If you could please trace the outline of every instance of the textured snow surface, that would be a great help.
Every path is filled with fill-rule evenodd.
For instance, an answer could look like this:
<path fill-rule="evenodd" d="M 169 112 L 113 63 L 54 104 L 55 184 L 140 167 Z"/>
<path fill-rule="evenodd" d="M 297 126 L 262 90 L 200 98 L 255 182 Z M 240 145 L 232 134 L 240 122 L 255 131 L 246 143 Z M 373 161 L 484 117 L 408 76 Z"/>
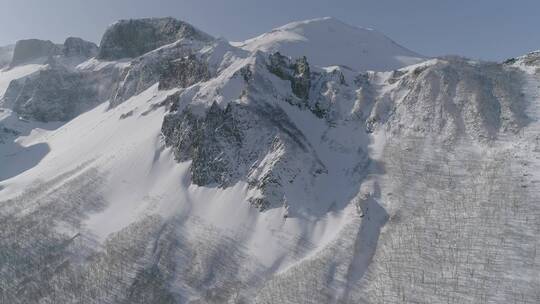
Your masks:
<path fill-rule="evenodd" d="M 44 123 L 22 117 L 12 109 L 0 108 L 0 303 L 477 303 L 540 303 L 540 266 L 537 251 L 540 211 L 538 201 L 540 190 L 540 54 L 532 53 L 504 64 L 479 62 L 461 58 L 436 58 L 388 72 L 362 71 L 403 66 L 391 56 L 417 56 L 371 30 L 354 28 L 328 18 L 290 24 L 236 47 L 223 40 L 202 41 L 180 40 L 131 60 L 105 61 L 93 58 L 67 67 L 70 72 L 84 74 L 89 83 L 103 85 L 92 108 L 68 121 Z M 355 59 L 354 54 L 339 56 L 340 49 L 308 48 L 297 54 L 279 50 L 292 58 L 273 55 L 265 46 L 307 40 L 326 45 L 325 31 L 333 30 L 355 40 L 332 34 L 337 43 L 364 41 L 391 54 L 375 68 L 329 59 Z M 0 71 L 0 87 L 44 69 L 47 65 L 27 65 Z M 307 55 L 307 63 L 293 57 Z"/>
<path fill-rule="evenodd" d="M 246 199 L 249 189 L 243 181 L 226 189 L 190 186 L 189 163 L 176 163 L 170 150 L 164 147 L 160 135 L 160 130 L 165 108 L 153 109 L 152 105 L 158 104 L 172 91 L 158 91 L 155 85 L 141 94 L 108 111 L 105 103 L 61 126 L 45 125 L 43 130 L 36 126 L 27 136 L 18 137 L 17 142 L 21 150 L 11 157 L 5 146 L 2 146 L 2 163 L 9 160 L 18 166 L 26 166 L 29 162 L 33 168 L 19 168 L 20 173 L 14 178 L 4 179 L 1 183 L 4 206 L 9 205 L 6 199 L 22 203 L 15 208 L 40 208 L 34 204 L 41 201 L 45 205 L 54 203 L 47 201 L 53 192 L 61 191 L 67 200 L 61 203 L 69 206 L 71 200 L 82 200 L 84 207 L 99 201 L 100 207 L 96 211 L 89 207 L 82 219 L 75 225 L 55 215 L 55 224 L 49 229 L 70 237 L 79 234 L 86 235 L 103 246 L 109 242 L 112 235 L 123 232 L 151 216 L 176 229 L 182 229 L 183 237 L 189 238 L 184 245 L 203 254 L 212 254 L 212 250 L 218 250 L 220 255 L 213 258 L 213 263 L 224 264 L 220 266 L 212 266 L 198 275 L 206 276 L 222 267 L 229 272 L 224 248 L 206 249 L 197 247 L 199 241 L 215 247 L 220 243 L 205 231 L 209 229 L 220 238 L 230 238 L 235 249 L 240 251 L 241 257 L 234 257 L 236 263 L 251 261 L 255 266 L 246 265 L 241 275 L 262 275 L 269 269 L 275 272 L 288 267 L 299 257 L 306 255 L 333 238 L 348 221 L 355 218 L 354 206 L 339 212 L 331 212 L 317 219 L 292 218 L 284 220 L 282 210 L 276 209 L 261 213 L 250 206 Z M 50 185 L 36 198 L 27 198 L 26 190 L 38 186 L 51 177 L 59 178 L 54 185 Z M 80 188 L 69 183 L 82 183 L 79 187 L 89 187 L 86 182 L 93 182 L 92 191 L 100 197 L 79 197 Z M 36 165 L 35 155 L 27 151 L 38 145 L 44 146 L 45 151 Z M 1 121 L 12 127 L 10 120 L 11 115 Z M 125 113 L 130 113 L 127 118 L 119 119 Z M 299 251 L 291 256 L 291 249 Z M 57 176 L 65 171 L 68 176 Z M 75 215 L 69 210 L 70 218 Z"/>
<path fill-rule="evenodd" d="M 278 51 L 283 54 L 294 57 L 306 56 L 314 65 L 325 66 L 342 65 L 358 71 L 369 70 L 381 71 L 392 70 L 423 61 L 423 57 L 401 46 L 382 34 L 372 29 L 354 27 L 333 18 L 328 17 L 291 23 L 273 30 L 260 36 L 242 42 L 234 43 L 240 47 L 251 51 L 258 50 L 272 52 Z"/>
<path fill-rule="evenodd" d="M 37 64 L 29 64 L 15 67 L 10 69 L 6 69 L 0 70 L 0 98 L 3 96 L 11 81 L 17 79 L 19 79 L 34 73 L 40 70 L 45 65 Z"/>

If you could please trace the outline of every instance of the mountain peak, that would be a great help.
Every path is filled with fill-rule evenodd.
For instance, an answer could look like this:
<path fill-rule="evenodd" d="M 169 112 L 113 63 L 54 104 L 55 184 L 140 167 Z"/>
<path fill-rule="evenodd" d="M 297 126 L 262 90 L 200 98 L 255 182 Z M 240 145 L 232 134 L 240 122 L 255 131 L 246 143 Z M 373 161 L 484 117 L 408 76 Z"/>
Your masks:
<path fill-rule="evenodd" d="M 61 53 L 61 47 L 58 45 L 48 40 L 32 39 L 26 39 L 17 41 L 14 48 L 10 66 L 13 67 L 21 64 L 30 62 L 36 60 L 42 60 L 42 61 L 50 56 L 57 55 Z"/>
<path fill-rule="evenodd" d="M 370 28 L 361 28 L 350 25 L 332 17 L 319 18 L 293 22 L 274 29 L 257 37 L 238 43 L 240 47 L 251 51 L 258 50 L 270 52 L 278 52 L 293 57 L 306 56 L 309 61 L 319 66 L 330 66 L 337 65 L 346 66 L 354 70 L 372 70 L 379 71 L 395 69 L 422 61 L 424 57 L 396 43 L 384 35 Z"/>
<path fill-rule="evenodd" d="M 43 40 L 20 41 L 16 46 L 15 66 L 0 70 L 0 294 L 3 303 L 290 303 L 449 303 L 538 303 L 540 204 L 540 73 L 540 53 L 534 53 L 499 64 L 447 56 L 388 72 L 363 72 L 359 69 L 387 69 L 404 65 L 402 57 L 422 59 L 375 30 L 353 27 L 331 17 L 290 23 L 242 44 L 242 51 L 222 39 L 214 39 L 181 21 L 170 18 L 124 20 L 111 25 L 100 48 L 103 61 L 92 57 L 98 46 L 78 38 L 68 38 L 62 46 Z M 0 62 L 12 51 L 0 49 Z"/>
<path fill-rule="evenodd" d="M 103 59 L 114 60 L 124 58 L 133 58 L 158 48 L 164 45 L 169 44 L 181 39 L 191 39 L 203 41 L 208 41 L 213 40 L 213 37 L 197 29 L 189 23 L 169 17 L 163 18 L 149 18 L 120 20 L 109 26 L 102 38 L 99 49 L 98 58 Z"/>
<path fill-rule="evenodd" d="M 284 30 L 289 30 L 301 28 L 305 29 L 305 28 L 321 26 L 340 28 L 359 29 L 373 31 L 371 28 L 357 27 L 351 25 L 344 22 L 339 19 L 329 16 L 325 16 L 327 17 L 322 17 L 291 22 L 275 29 Z"/>

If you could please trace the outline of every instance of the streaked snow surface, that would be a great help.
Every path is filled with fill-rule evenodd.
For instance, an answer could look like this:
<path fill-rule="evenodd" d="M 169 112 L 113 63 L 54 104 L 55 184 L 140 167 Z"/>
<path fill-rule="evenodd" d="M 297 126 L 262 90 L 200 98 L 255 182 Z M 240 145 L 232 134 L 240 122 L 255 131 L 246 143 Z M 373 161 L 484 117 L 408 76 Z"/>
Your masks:
<path fill-rule="evenodd" d="M 158 90 L 158 83 L 112 108 L 107 101 L 67 122 L 40 123 L 22 119 L 6 108 L 0 112 L 0 241 L 0 299 L 41 299 L 42 303 L 539 303 L 540 266 L 536 248 L 540 241 L 539 170 L 539 79 L 535 68 L 520 59 L 512 66 L 453 59 L 434 59 L 395 71 L 367 73 L 341 68 L 385 70 L 417 62 L 417 55 L 400 47 L 374 31 L 350 27 L 330 18 L 290 24 L 241 44 L 241 51 L 221 41 L 203 51 L 219 75 L 184 89 Z M 176 162 L 172 149 L 165 146 L 161 130 L 166 110 L 161 101 L 178 92 L 180 101 L 203 113 L 214 102 L 223 108 L 230 103 L 252 103 L 257 100 L 280 108 L 299 131 L 328 171 L 310 183 L 283 185 L 293 213 L 287 218 L 285 207 L 259 211 L 247 202 L 253 190 L 245 179 L 226 187 L 192 185 L 190 161 Z M 316 64 L 313 70 L 328 78 L 321 94 L 331 102 L 332 117 L 321 119 L 308 110 L 285 101 L 291 94 L 290 83 L 269 73 L 258 60 L 268 55 L 250 51 L 273 49 L 292 56 L 305 55 Z M 34 64 L 0 72 L 0 87 L 42 68 Z M 259 84 L 249 98 L 243 95 L 245 84 L 237 74 L 245 65 L 253 68 Z M 96 71 L 111 66 L 128 67 L 127 62 L 101 62 L 92 58 L 77 68 Z M 371 162 L 360 179 L 351 178 L 363 148 Z M 520 102 L 524 102 L 527 121 L 518 115 Z M 365 48 L 365 60 L 355 60 Z M 347 42 L 351 47 L 329 48 Z M 371 56 L 385 54 L 387 61 Z"/>
<path fill-rule="evenodd" d="M 342 65 L 358 71 L 370 70 L 381 71 L 392 70 L 423 61 L 423 57 L 401 46 L 382 34 L 372 29 L 354 27 L 333 18 L 323 18 L 291 23 L 273 30 L 260 36 L 234 44 L 249 51 L 259 50 L 273 52 L 278 51 L 289 56 L 296 57 L 306 56 L 309 62 L 322 67 L 336 65 Z"/>

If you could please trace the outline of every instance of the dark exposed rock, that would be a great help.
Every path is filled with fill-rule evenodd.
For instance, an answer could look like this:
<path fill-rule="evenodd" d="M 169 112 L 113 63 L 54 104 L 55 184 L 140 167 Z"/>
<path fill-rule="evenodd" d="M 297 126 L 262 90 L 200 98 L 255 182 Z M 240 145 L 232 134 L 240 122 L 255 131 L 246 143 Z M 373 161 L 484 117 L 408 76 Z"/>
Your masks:
<path fill-rule="evenodd" d="M 21 40 L 16 43 L 13 53 L 13 57 L 11 61 L 10 66 L 12 67 L 35 60 L 41 58 L 47 58 L 56 55 L 61 54 L 61 47 L 48 40 L 29 39 L 27 40 Z"/>
<path fill-rule="evenodd" d="M 331 102 L 327 100 L 328 98 L 323 96 L 325 91 L 329 90 L 328 83 L 335 83 L 341 86 L 347 86 L 343 73 L 337 69 L 331 72 L 312 72 L 305 56 L 297 59 L 293 62 L 287 57 L 282 55 L 278 52 L 269 55 L 269 63 L 267 67 L 270 72 L 282 79 L 290 82 L 292 93 L 299 99 L 289 98 L 285 99 L 291 104 L 308 109 L 319 118 L 330 118 L 327 117 L 331 107 Z"/>
<path fill-rule="evenodd" d="M 70 37 L 65 40 L 62 52 L 64 56 L 71 57 L 78 57 L 89 58 L 97 56 L 98 49 L 97 45 L 91 42 L 83 40 L 83 39 L 75 37 Z"/>
<path fill-rule="evenodd" d="M 233 158 L 238 156 L 237 152 L 241 149 L 244 135 L 241 130 L 236 128 L 233 112 L 247 110 L 237 106 L 228 106 L 225 110 L 221 110 L 215 102 L 209 109 L 204 118 L 199 118 L 188 110 L 183 111 L 180 115 L 169 115 L 165 117 L 162 128 L 167 144 L 175 147 L 174 152 L 176 159 L 183 162 L 193 158 L 192 169 L 192 182 L 198 185 L 205 185 L 216 184 L 220 186 L 229 186 L 238 176 L 234 166 L 236 162 Z M 235 153 L 224 153 L 228 150 Z"/>
<path fill-rule="evenodd" d="M 2 124 L 0 124 L 0 144 L 2 144 L 6 142 L 6 138 L 15 137 L 19 135 L 20 133 L 19 131 L 6 127 Z"/>
<path fill-rule="evenodd" d="M 14 45 L 8 45 L 10 46 L 6 46 L 0 47 L 0 69 L 9 65 L 12 59 L 14 47 Z"/>
<path fill-rule="evenodd" d="M 147 110 L 141 113 L 142 116 L 145 116 L 160 108 L 165 107 L 166 109 L 167 110 L 172 111 L 176 111 L 178 106 L 180 93 L 181 92 L 177 91 L 168 96 L 162 101 L 161 102 L 152 104 Z"/>
<path fill-rule="evenodd" d="M 166 65 L 159 78 L 159 89 L 170 89 L 176 87 L 185 88 L 198 82 L 206 80 L 210 78 L 210 73 L 207 64 L 200 61 L 193 54 L 170 62 Z"/>
<path fill-rule="evenodd" d="M 95 103 L 96 92 L 93 88 L 88 86 L 81 75 L 77 73 L 71 73 L 60 68 L 49 68 L 41 71 L 32 77 L 18 81 L 13 81 L 10 85 L 6 94 L 6 104 L 11 105 L 13 109 L 21 115 L 31 117 L 40 121 L 65 121 L 74 117 L 90 104 Z"/>
<path fill-rule="evenodd" d="M 309 98 L 309 94 L 311 83 L 311 74 L 309 65 L 305 56 L 298 59 L 293 63 L 290 62 L 289 58 L 282 55 L 278 52 L 270 55 L 269 60 L 270 62 L 268 67 L 269 71 L 282 79 L 291 81 L 291 88 L 294 94 L 299 98 L 305 100 Z"/>
<path fill-rule="evenodd" d="M 163 48 L 153 52 L 148 53 L 133 60 L 128 68 L 124 69 L 118 80 L 114 85 L 113 94 L 110 99 L 110 106 L 114 107 L 131 97 L 145 90 L 160 81 L 160 89 L 167 89 L 175 87 L 185 87 L 193 84 L 196 82 L 209 78 L 210 74 L 207 64 L 199 59 L 192 55 L 200 46 L 194 46 L 188 43 L 186 44 L 180 42 Z"/>
<path fill-rule="evenodd" d="M 146 18 L 148 19 L 126 20 L 122 20 L 115 23 L 108 28 L 103 37 L 100 46 L 98 56 L 99 59 L 112 60 L 137 57 L 164 45 L 169 44 L 181 39 L 187 39 L 203 41 L 212 41 L 212 37 L 200 31 L 189 24 L 172 18 Z"/>
<path fill-rule="evenodd" d="M 291 64 L 289 58 L 280 54 L 281 53 L 277 52 L 269 55 L 269 63 L 268 67 L 269 71 L 277 76 L 282 79 L 287 80 L 291 80 Z"/>
<path fill-rule="evenodd" d="M 99 71 L 70 70 L 62 65 L 58 65 L 53 62 L 47 68 L 27 77 L 11 81 L 2 100 L 2 106 L 12 109 L 22 116 L 31 118 L 41 121 L 66 121 L 89 109 L 110 97 L 114 80 L 118 72 L 114 69 L 103 69 Z"/>
<path fill-rule="evenodd" d="M 292 83 L 291 82 L 293 93 L 301 99 L 308 99 L 309 97 L 310 86 L 311 82 L 310 78 L 311 74 L 309 65 L 305 56 L 296 60 L 294 67 L 294 73 Z"/>
<path fill-rule="evenodd" d="M 521 58 L 521 60 L 525 65 L 530 66 L 534 66 L 538 67 L 540 64 L 540 51 L 534 51 L 527 54 Z M 512 58 L 503 62 L 506 64 L 513 64 L 518 60 L 516 59 Z"/>
<path fill-rule="evenodd" d="M 166 145 L 172 147 L 175 157 L 179 161 L 192 160 L 191 169 L 192 182 L 197 185 L 227 187 L 241 180 L 247 181 L 251 188 L 260 190 L 261 195 L 250 198 L 251 203 L 260 210 L 281 206 L 284 198 L 282 184 L 292 181 L 305 167 L 300 168 L 307 160 L 310 172 L 315 176 L 327 171 L 312 153 L 311 148 L 302 134 L 280 108 L 264 106 L 249 106 L 231 102 L 223 109 L 215 102 L 203 116 L 196 115 L 189 107 L 178 113 L 172 113 L 165 117 L 162 127 Z"/>

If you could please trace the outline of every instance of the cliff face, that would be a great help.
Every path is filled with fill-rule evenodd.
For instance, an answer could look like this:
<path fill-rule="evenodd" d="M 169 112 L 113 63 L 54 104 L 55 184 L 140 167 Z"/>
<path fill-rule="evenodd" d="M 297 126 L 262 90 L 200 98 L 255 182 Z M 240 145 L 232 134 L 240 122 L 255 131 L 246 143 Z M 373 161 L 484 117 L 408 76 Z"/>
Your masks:
<path fill-rule="evenodd" d="M 0 69 L 4 69 L 3 68 L 8 66 L 12 59 L 14 47 L 14 45 L 10 45 L 8 46 L 4 46 L 0 47 Z"/>
<path fill-rule="evenodd" d="M 60 54 L 62 49 L 57 45 L 47 40 L 29 39 L 27 40 L 21 40 L 16 43 L 13 51 L 13 55 L 10 64 L 11 67 L 41 59 L 44 61 L 49 57 Z"/>
<path fill-rule="evenodd" d="M 147 18 L 149 19 L 127 20 L 122 20 L 115 23 L 108 28 L 101 41 L 98 56 L 99 59 L 113 60 L 124 58 L 134 58 L 164 45 L 169 44 L 181 39 L 188 39 L 209 41 L 213 38 L 195 28 L 189 24 L 172 18 Z"/>
<path fill-rule="evenodd" d="M 91 58 L 96 56 L 98 51 L 97 45 L 91 42 L 83 40 L 83 39 L 75 37 L 69 37 L 64 42 L 62 50 L 62 54 L 67 57 L 74 57 Z"/>
<path fill-rule="evenodd" d="M 433 59 L 387 71 L 367 71 L 347 66 L 332 51 L 321 56 L 320 42 L 356 41 L 363 36 L 383 47 L 388 41 L 376 33 L 347 26 L 328 18 L 294 23 L 235 46 L 221 39 L 214 39 L 183 22 L 167 18 L 121 21 L 109 27 L 100 47 L 73 37 L 65 41 L 62 51 L 37 64 L 23 64 L 0 71 L 0 87 L 9 86 L 2 98 L 0 117 L 0 299 L 12 303 L 402 303 L 535 303 L 540 300 L 538 292 L 540 267 L 535 244 L 539 242 L 540 144 L 540 54 L 534 53 L 498 64 L 451 57 Z M 396 64 L 395 51 L 413 54 L 396 46 L 378 54 L 376 63 Z M 307 50 L 305 55 L 288 54 L 281 50 Z M 37 50 L 30 58 L 48 53 Z"/>

